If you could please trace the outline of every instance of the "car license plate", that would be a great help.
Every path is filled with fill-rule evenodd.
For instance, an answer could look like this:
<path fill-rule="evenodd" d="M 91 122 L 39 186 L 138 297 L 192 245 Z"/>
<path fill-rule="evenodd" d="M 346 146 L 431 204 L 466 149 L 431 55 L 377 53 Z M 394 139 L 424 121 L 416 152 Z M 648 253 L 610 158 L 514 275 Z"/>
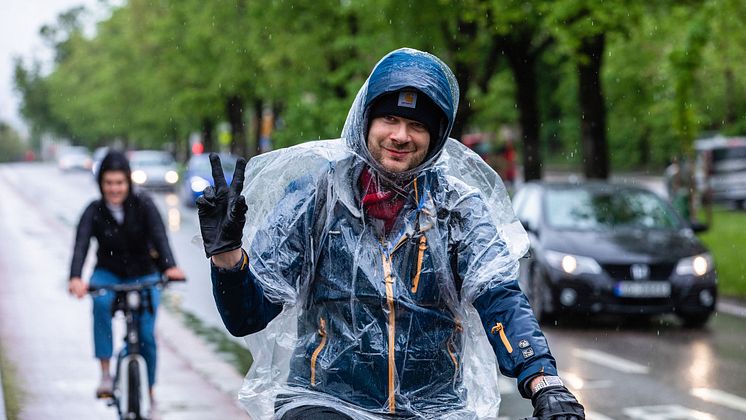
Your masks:
<path fill-rule="evenodd" d="M 636 282 L 622 281 L 617 283 L 614 289 L 615 296 L 626 297 L 669 297 L 671 294 L 671 284 L 668 282 L 660 281 Z"/>

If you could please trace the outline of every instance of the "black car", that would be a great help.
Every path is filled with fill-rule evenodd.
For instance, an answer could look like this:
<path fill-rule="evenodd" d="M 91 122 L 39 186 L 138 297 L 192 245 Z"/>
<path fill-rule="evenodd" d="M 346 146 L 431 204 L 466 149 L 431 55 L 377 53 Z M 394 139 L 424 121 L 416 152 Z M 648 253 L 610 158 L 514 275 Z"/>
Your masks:
<path fill-rule="evenodd" d="M 655 314 L 674 313 L 688 326 L 699 327 L 705 324 L 714 310 L 717 297 L 717 280 L 712 256 L 694 234 L 703 227 L 692 227 L 679 217 L 669 204 L 652 192 L 642 188 L 600 182 L 580 183 L 552 183 L 528 182 L 515 194 L 513 205 L 517 216 L 528 232 L 531 244 L 531 258 L 521 260 L 521 286 L 529 298 L 535 314 L 540 321 L 554 318 L 561 313 L 589 314 L 606 313 L 647 317 Z"/>

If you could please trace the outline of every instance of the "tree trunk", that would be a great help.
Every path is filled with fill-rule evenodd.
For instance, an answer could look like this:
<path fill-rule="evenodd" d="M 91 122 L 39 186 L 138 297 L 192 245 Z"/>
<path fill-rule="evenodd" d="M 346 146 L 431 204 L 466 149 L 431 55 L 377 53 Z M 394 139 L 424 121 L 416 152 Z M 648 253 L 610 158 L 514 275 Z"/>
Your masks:
<path fill-rule="evenodd" d="M 609 160 L 606 133 L 606 114 L 600 74 L 605 43 L 604 35 L 600 34 L 593 37 L 584 39 L 579 50 L 581 57 L 578 66 L 579 88 L 579 97 L 581 116 L 581 140 L 583 156 L 584 175 L 588 179 L 607 179 L 609 175 Z"/>
<path fill-rule="evenodd" d="M 538 95 L 535 63 L 536 65 L 536 57 L 527 53 L 527 48 L 515 44 L 509 51 L 507 57 L 516 82 L 516 102 L 519 112 L 519 122 L 521 129 L 521 137 L 523 141 L 523 155 L 524 177 L 525 181 L 542 179 L 542 161 L 540 149 Z"/>
<path fill-rule="evenodd" d="M 465 63 L 457 62 L 455 66 L 455 76 L 459 85 L 459 104 L 456 116 L 450 135 L 451 137 L 460 141 L 467 124 L 471 118 L 472 112 L 467 100 L 466 93 L 468 89 L 471 75 Z"/>
<path fill-rule="evenodd" d="M 457 33 L 453 34 L 448 25 L 444 24 L 444 32 L 453 35 L 447 38 L 449 54 L 453 60 L 453 65 L 454 75 L 459 86 L 459 102 L 455 120 L 450 135 L 454 139 L 460 140 L 467 126 L 472 114 L 470 106 L 467 99 L 467 93 L 471 85 L 477 81 L 477 76 L 474 62 L 470 61 L 465 57 L 465 53 L 472 47 L 475 42 L 478 31 L 477 23 L 473 21 L 467 21 L 459 19 L 457 23 Z"/>
<path fill-rule="evenodd" d="M 726 68 L 724 73 L 725 83 L 725 110 L 724 125 L 727 126 L 735 124 L 738 118 L 736 111 L 736 105 L 738 98 L 734 73 L 732 69 L 729 67 Z"/>
<path fill-rule="evenodd" d="M 646 167 L 650 164 L 651 160 L 651 153 L 650 130 L 648 127 L 642 134 L 639 143 L 639 164 Z"/>
<path fill-rule="evenodd" d="M 232 139 L 231 140 L 230 151 L 239 156 L 246 156 L 248 151 L 247 148 L 245 123 L 243 117 L 243 99 L 238 95 L 234 95 L 228 98 L 227 107 L 227 112 L 229 121 L 231 128 Z"/>
<path fill-rule="evenodd" d="M 252 151 L 253 155 L 260 155 L 260 140 L 262 132 L 262 117 L 264 105 L 262 99 L 258 99 L 253 102 L 254 125 L 254 146 Z"/>
<path fill-rule="evenodd" d="M 205 152 L 212 152 L 216 151 L 214 147 L 214 125 L 211 119 L 207 118 L 203 118 L 202 123 L 202 140 Z"/>

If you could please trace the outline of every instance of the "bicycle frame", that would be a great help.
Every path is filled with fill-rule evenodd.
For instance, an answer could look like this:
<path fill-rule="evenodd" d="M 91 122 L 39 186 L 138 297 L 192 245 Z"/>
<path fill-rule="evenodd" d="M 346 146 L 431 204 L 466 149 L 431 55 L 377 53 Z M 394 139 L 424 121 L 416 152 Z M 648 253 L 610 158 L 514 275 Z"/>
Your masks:
<path fill-rule="evenodd" d="M 169 280 L 165 277 L 154 281 L 122 284 L 88 288 L 92 294 L 101 293 L 108 290 L 116 293 L 112 309 L 112 316 L 117 312 L 123 312 L 126 324 L 126 329 L 124 339 L 126 345 L 120 352 L 118 356 L 115 371 L 113 396 L 108 404 L 117 407 L 120 419 L 133 420 L 147 420 L 151 409 L 146 361 L 140 353 L 140 335 L 139 318 L 146 311 L 153 311 L 150 287 L 164 287 Z"/>

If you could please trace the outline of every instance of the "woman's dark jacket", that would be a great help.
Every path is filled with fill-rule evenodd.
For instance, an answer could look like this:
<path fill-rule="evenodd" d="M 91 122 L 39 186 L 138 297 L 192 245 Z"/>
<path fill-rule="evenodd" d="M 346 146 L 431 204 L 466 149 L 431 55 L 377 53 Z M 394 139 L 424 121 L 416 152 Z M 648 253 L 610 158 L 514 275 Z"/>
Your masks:
<path fill-rule="evenodd" d="M 103 199 L 93 201 L 85 210 L 78 225 L 70 274 L 70 278 L 80 277 L 92 236 L 98 243 L 96 268 L 103 268 L 122 278 L 129 278 L 143 276 L 175 266 L 174 258 L 169 245 L 165 228 L 157 208 L 148 196 L 138 193 L 131 193 L 123 204 L 124 210 L 124 221 L 120 226 L 107 207 Z"/>

